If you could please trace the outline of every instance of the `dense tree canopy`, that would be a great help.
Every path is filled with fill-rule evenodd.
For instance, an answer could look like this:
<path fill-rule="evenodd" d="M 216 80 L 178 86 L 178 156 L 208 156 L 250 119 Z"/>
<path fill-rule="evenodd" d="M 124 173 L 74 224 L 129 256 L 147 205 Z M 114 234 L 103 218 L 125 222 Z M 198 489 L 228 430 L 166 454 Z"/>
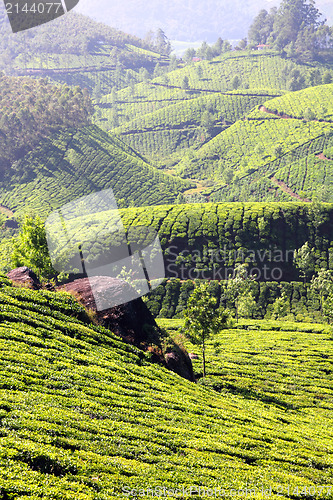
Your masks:
<path fill-rule="evenodd" d="M 278 9 L 272 8 L 269 13 L 263 9 L 254 20 L 249 30 L 249 40 L 251 44 L 268 44 L 280 50 L 288 48 L 290 55 L 298 54 L 304 59 L 310 60 L 317 56 L 319 50 L 324 49 L 331 48 L 333 41 L 333 34 L 332 29 L 327 24 L 320 11 L 316 8 L 314 0 L 283 0 Z"/>
<path fill-rule="evenodd" d="M 47 137 L 53 131 L 61 128 L 82 126 L 87 123 L 91 108 L 90 98 L 86 92 L 77 87 L 73 89 L 65 85 L 61 86 L 53 86 L 45 79 L 20 78 L 0 76 L 0 171 L 5 169 L 11 162 L 23 156 L 43 137 Z"/>

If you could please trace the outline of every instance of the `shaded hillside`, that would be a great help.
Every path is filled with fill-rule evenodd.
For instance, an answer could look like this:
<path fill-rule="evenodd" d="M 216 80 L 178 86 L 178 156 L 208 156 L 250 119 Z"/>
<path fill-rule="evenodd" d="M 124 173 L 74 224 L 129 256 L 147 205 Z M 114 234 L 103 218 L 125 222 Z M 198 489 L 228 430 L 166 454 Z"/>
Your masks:
<path fill-rule="evenodd" d="M 90 126 L 79 130 L 72 129 L 54 134 L 40 143 L 33 151 L 17 162 L 7 172 L 0 184 L 0 204 L 10 208 L 16 215 L 29 211 L 45 215 L 75 198 L 108 188 L 113 188 L 119 206 L 140 205 L 151 205 L 175 201 L 178 193 L 188 187 L 182 180 L 162 173 L 150 166 L 125 144 L 94 126 Z"/>
<path fill-rule="evenodd" d="M 51 85 L 44 79 L 36 80 L 29 78 L 20 78 L 0 76 L 0 171 L 2 176 L 13 161 L 23 157 L 29 151 L 43 138 L 51 135 L 56 131 L 70 127 L 78 127 L 87 125 L 91 110 L 91 102 L 87 93 L 78 88 L 72 89 L 65 85 L 58 87 Z"/>
<path fill-rule="evenodd" d="M 165 63 L 167 57 L 158 52 L 156 48 L 136 37 L 123 32 L 72 11 L 66 15 L 46 24 L 25 32 L 13 34 L 6 18 L 0 25 L 0 69 L 9 74 L 13 74 L 38 77 L 48 77 L 57 82 L 64 83 L 74 86 L 78 85 L 82 88 L 86 88 L 91 92 L 109 92 L 111 87 L 123 88 L 130 77 L 134 82 L 143 80 L 139 74 L 140 68 L 145 68 L 151 73 L 158 62 Z M 0 4 L 0 17 L 5 8 Z"/>
<path fill-rule="evenodd" d="M 315 269 L 332 268 L 333 236 L 333 210 L 332 205 L 285 203 L 226 203 L 220 204 L 207 203 L 203 204 L 169 205 L 150 207 L 129 208 L 120 212 L 125 227 L 132 228 L 146 226 L 154 228 L 158 231 L 164 254 L 166 276 L 170 278 L 191 279 L 208 279 L 223 280 L 227 278 L 237 263 L 249 263 L 249 273 L 262 281 L 298 280 L 299 276 L 293 261 L 294 251 L 308 241 L 309 247 L 314 249 Z M 89 230 L 86 217 L 76 218 L 75 221 L 68 221 L 67 229 L 70 235 L 80 230 L 84 235 L 85 251 L 93 268 L 108 262 L 115 244 L 113 235 L 110 231 L 110 221 L 113 213 L 106 211 L 89 219 Z M 77 250 L 68 248 L 67 240 L 59 238 L 56 250 L 59 259 L 64 255 L 70 258 L 76 257 Z M 149 243 L 149 234 L 143 234 L 140 243 L 145 248 Z M 135 241 L 135 231 L 130 231 L 128 242 Z M 75 260 L 70 263 L 68 270 L 76 267 Z"/>
<path fill-rule="evenodd" d="M 329 336 L 324 328 L 318 331 L 315 327 L 295 342 L 295 332 L 265 331 L 265 340 L 261 339 L 262 332 L 246 330 L 246 345 L 262 344 L 270 347 L 270 362 L 279 364 L 279 379 L 272 381 L 268 366 L 258 375 L 255 371 L 251 354 L 254 346 L 245 354 L 234 355 L 230 374 L 227 363 L 223 363 L 224 394 L 187 381 L 159 366 L 151 364 L 147 355 L 132 346 L 123 343 L 109 331 L 86 321 L 83 309 L 72 298 L 50 292 L 38 292 L 10 287 L 6 279 L 1 279 L 0 301 L 1 429 L 0 445 L 2 460 L 0 466 L 0 488 L 3 497 L 10 498 L 30 496 L 35 499 L 88 500 L 96 497 L 115 498 L 133 489 L 163 487 L 185 489 L 196 484 L 211 488 L 225 488 L 227 499 L 231 488 L 241 489 L 250 483 L 259 490 L 271 487 L 274 494 L 280 493 L 279 498 L 288 498 L 287 493 L 281 495 L 281 484 L 288 484 L 291 488 L 313 487 L 319 483 L 324 489 L 329 483 L 328 474 L 332 466 L 331 397 L 330 375 L 323 374 L 328 365 L 327 356 L 331 355 Z M 247 363 L 251 359 L 249 375 L 260 391 L 260 399 L 249 398 L 245 386 L 241 392 L 237 377 L 239 366 L 246 370 L 243 357 Z M 242 344 L 236 344 L 235 337 L 244 342 L 243 331 L 227 332 L 228 355 L 233 348 L 244 350 Z M 288 386 L 300 385 L 302 392 L 291 402 L 281 385 L 281 376 Z M 288 351 L 299 352 L 300 346 L 305 360 L 296 382 L 292 368 L 299 362 Z M 216 378 L 222 373 L 219 360 L 215 358 Z M 272 396 L 269 389 L 272 383 L 278 392 Z M 319 359 L 314 372 L 313 362 Z M 281 355 L 286 363 L 281 365 Z"/>

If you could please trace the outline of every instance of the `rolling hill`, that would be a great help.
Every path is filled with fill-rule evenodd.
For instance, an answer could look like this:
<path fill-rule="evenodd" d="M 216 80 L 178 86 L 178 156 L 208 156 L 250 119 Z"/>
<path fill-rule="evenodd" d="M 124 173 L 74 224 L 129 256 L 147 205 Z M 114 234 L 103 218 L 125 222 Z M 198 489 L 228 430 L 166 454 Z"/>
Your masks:
<path fill-rule="evenodd" d="M 279 144 L 284 144 L 280 155 L 296 151 L 291 160 L 308 157 L 303 147 L 310 145 L 309 154 L 330 147 L 329 132 L 331 128 L 331 123 L 311 123 L 311 131 L 303 121 L 303 113 L 309 106 L 324 115 L 320 120 L 330 121 L 329 113 L 332 86 L 322 85 L 323 81 L 331 81 L 333 74 L 329 67 L 319 64 L 300 64 L 271 51 L 258 52 L 230 52 L 210 61 L 197 62 L 150 81 L 102 98 L 95 108 L 94 121 L 100 126 L 117 134 L 127 143 L 146 157 L 165 168 L 173 167 L 183 177 L 206 183 L 214 184 L 215 191 L 224 186 L 223 190 L 215 197 L 215 201 L 262 201 L 287 200 L 297 198 L 298 192 L 290 194 L 287 189 L 283 190 L 266 178 L 266 186 L 262 187 L 253 180 L 253 189 L 248 187 L 247 179 L 242 185 L 242 178 L 248 171 L 258 170 L 263 184 L 261 166 L 269 164 L 277 159 L 275 150 Z M 288 121 L 284 120 L 273 122 L 273 118 L 281 118 L 266 111 L 282 104 L 288 112 L 291 101 L 301 114 Z M 238 185 L 226 186 L 236 173 Z M 199 191 L 209 196 L 211 190 L 203 189 L 202 182 Z M 275 165 L 268 171 L 275 173 L 280 167 L 279 161 L 276 169 Z M 310 197 L 309 193 L 298 197 L 302 199 Z M 184 89 L 184 79 L 188 82 Z"/>
<path fill-rule="evenodd" d="M 210 61 L 202 61 L 171 72 L 167 75 L 122 91 L 102 99 L 94 116 L 96 123 L 120 136 L 124 141 L 158 165 L 167 169 L 171 168 L 181 176 L 197 183 L 198 190 L 192 191 L 213 201 L 307 201 L 315 198 L 329 202 L 333 200 L 331 195 L 330 150 L 332 146 L 332 83 L 322 84 L 332 79 L 332 71 L 325 66 L 294 63 L 272 52 L 264 53 L 230 53 Z M 182 88 L 183 79 L 188 77 L 188 89 Z M 232 90 L 236 76 L 238 89 Z M 294 87 L 305 87 L 298 91 Z"/>
<path fill-rule="evenodd" d="M 150 166 L 133 150 L 118 139 L 107 134 L 94 125 L 79 129 L 70 129 L 56 133 L 40 142 L 34 150 L 16 162 L 6 172 L 0 184 L 0 204 L 12 210 L 16 216 L 30 211 L 45 216 L 53 210 L 74 199 L 93 192 L 108 188 L 113 188 L 119 206 L 152 205 L 168 202 L 174 202 L 179 192 L 189 188 L 187 183 L 175 177 L 165 174 Z"/>
<path fill-rule="evenodd" d="M 222 280 L 227 279 L 229 274 L 237 263 L 248 263 L 250 275 L 256 274 L 260 281 L 284 281 L 299 280 L 299 275 L 294 263 L 294 251 L 307 242 L 313 251 L 316 270 L 323 268 L 332 268 L 332 251 L 333 212 L 331 203 L 321 205 L 302 203 L 211 203 L 193 204 L 163 205 L 152 207 L 136 207 L 120 210 L 123 225 L 134 230 L 128 236 L 128 243 L 136 242 L 134 227 L 150 227 L 158 232 L 164 254 L 166 277 L 184 280 L 205 279 Z M 110 230 L 111 211 L 105 211 L 90 217 L 82 216 L 68 222 L 67 229 L 69 234 L 84 234 L 85 250 L 92 267 L 97 267 L 109 261 L 115 242 L 113 234 Z M 58 256 L 66 255 L 70 262 L 69 269 L 77 267 L 75 259 L 77 252 L 76 248 L 68 248 L 67 240 L 60 238 L 53 248 Z M 149 233 L 141 233 L 140 243 L 144 247 L 151 243 Z"/>
<path fill-rule="evenodd" d="M 214 195 L 214 200 L 235 200 L 250 201 L 282 199 L 306 200 L 316 197 L 324 201 L 331 201 L 331 186 L 330 151 L 332 147 L 333 124 L 332 119 L 332 103 L 333 84 L 328 84 L 288 94 L 264 103 L 246 116 L 246 120 L 240 120 L 207 143 L 190 158 L 184 158 L 177 166 L 178 172 L 187 177 L 211 178 L 218 184 L 224 181 L 227 185 L 223 187 L 218 195 Z M 225 180 L 227 171 L 230 179 Z"/>
<path fill-rule="evenodd" d="M 0 4 L 0 17 L 4 16 L 4 20 L 0 24 L 0 70 L 4 70 L 7 74 L 47 78 L 54 82 L 62 83 L 87 89 L 92 93 L 109 93 L 112 87 L 121 88 L 128 85 L 129 80 L 136 82 L 143 80 L 138 71 L 143 68 L 152 73 L 157 63 L 167 64 L 168 58 L 162 55 L 143 40 L 91 19 L 76 12 L 72 12 L 49 23 L 25 32 L 12 34 L 8 21 L 4 13 L 4 5 Z"/>
<path fill-rule="evenodd" d="M 218 356 L 209 343 L 209 370 L 215 377 L 207 379 L 207 387 L 189 382 L 151 362 L 148 354 L 122 342 L 109 331 L 90 323 L 81 306 L 71 296 L 45 291 L 34 291 L 15 288 L 5 278 L 1 278 L 0 301 L 0 363 L 1 367 L 0 440 L 1 460 L 0 490 L 3 498 L 30 498 L 91 500 L 95 498 L 116 498 L 153 488 L 180 489 L 183 498 L 189 498 L 197 487 L 225 490 L 225 498 L 233 498 L 233 491 L 251 487 L 255 498 L 262 496 L 262 489 L 269 491 L 272 499 L 302 494 L 318 499 L 330 495 L 330 471 L 332 467 L 332 398 L 330 360 L 332 349 L 331 333 L 324 326 L 308 325 L 300 329 L 299 325 L 285 325 L 284 329 L 277 323 L 250 323 L 244 329 L 232 329 L 221 334 L 220 342 L 228 347 Z"/>

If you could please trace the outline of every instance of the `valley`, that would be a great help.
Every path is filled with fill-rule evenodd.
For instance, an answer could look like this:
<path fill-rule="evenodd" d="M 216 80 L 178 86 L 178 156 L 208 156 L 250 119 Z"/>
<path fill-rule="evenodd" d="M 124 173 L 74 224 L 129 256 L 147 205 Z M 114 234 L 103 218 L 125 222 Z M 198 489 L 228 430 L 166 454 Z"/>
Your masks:
<path fill-rule="evenodd" d="M 157 27 L 143 38 L 102 23 L 74 11 L 37 28 L 13 34 L 1 3 L 0 17 L 0 500 L 101 500 L 148 497 L 181 498 L 252 498 L 324 500 L 333 498 L 332 364 L 333 352 L 333 30 L 311 0 L 284 0 L 274 9 L 257 11 L 251 1 L 239 20 L 238 30 L 253 11 L 252 24 L 235 45 L 222 38 L 223 30 L 236 31 L 227 17 L 215 43 L 210 39 L 176 57 L 166 33 Z M 170 29 L 177 31 L 183 9 Z M 141 28 L 157 15 L 150 11 Z M 186 26 L 190 39 L 197 23 Z"/>

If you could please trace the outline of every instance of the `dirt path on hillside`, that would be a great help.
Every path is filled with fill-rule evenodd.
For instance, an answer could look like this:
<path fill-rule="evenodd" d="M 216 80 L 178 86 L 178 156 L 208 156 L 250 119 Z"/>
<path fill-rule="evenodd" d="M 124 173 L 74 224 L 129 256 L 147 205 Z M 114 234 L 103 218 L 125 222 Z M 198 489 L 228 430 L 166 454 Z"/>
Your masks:
<path fill-rule="evenodd" d="M 206 189 L 204 185 L 203 187 L 202 181 L 201 181 L 197 179 L 188 179 L 191 181 L 195 183 L 196 184 L 196 188 L 191 188 L 183 192 L 184 196 L 185 195 L 199 194 Z"/>
<path fill-rule="evenodd" d="M 274 115 L 281 119 L 291 119 L 303 121 L 305 120 L 304 118 L 288 115 L 284 113 L 285 114 L 281 115 L 277 112 L 272 111 L 268 109 L 263 105 L 262 104 L 259 108 L 259 111 L 265 112 L 265 113 Z M 320 120 L 315 118 L 310 122 L 314 121 L 313 122 L 327 123 L 332 124 L 333 122 L 330 120 Z"/>
<path fill-rule="evenodd" d="M 307 199 L 308 198 L 303 198 L 299 195 L 297 193 L 293 192 L 291 188 L 287 186 L 287 184 L 282 181 L 278 181 L 274 176 L 269 179 L 283 191 L 299 201 L 304 202 L 311 203 L 311 200 Z"/>

